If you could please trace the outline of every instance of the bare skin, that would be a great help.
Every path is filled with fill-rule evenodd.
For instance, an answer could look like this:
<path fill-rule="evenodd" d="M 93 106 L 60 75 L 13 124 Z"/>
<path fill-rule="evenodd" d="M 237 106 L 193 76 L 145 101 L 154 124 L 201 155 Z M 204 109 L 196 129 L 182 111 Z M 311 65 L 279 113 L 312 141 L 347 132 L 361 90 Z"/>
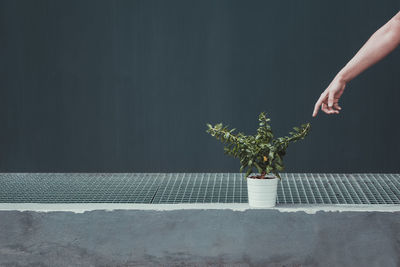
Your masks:
<path fill-rule="evenodd" d="M 394 16 L 388 22 L 375 32 L 355 55 L 335 77 L 319 98 L 314 107 L 314 110 L 312 116 L 315 118 L 320 108 L 327 114 L 339 114 L 339 110 L 343 109 L 339 106 L 339 100 L 342 95 L 347 84 L 349 82 L 371 66 L 378 62 L 400 45 L 400 11 Z"/>

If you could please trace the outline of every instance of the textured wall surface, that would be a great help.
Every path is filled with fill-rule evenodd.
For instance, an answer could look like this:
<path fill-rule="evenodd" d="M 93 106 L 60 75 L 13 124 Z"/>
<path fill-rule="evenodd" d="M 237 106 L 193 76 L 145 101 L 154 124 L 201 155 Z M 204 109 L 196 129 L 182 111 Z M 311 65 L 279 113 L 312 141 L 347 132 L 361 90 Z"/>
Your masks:
<path fill-rule="evenodd" d="M 241 211 L 223 210 L 121 211 L 95 211 L 78 214 L 63 212 L 40 213 L 34 212 L 0 211 L 0 266 L 158 266 L 162 264 L 169 266 L 186 266 L 192 264 L 198 266 L 360 266 L 394 267 L 400 265 L 400 213 L 362 212 L 318 212 L 314 214 L 307 214 L 303 212 L 286 213 L 270 210 L 253 210 Z"/>
<path fill-rule="evenodd" d="M 400 91 L 400 54 L 398 50 L 351 82 L 343 96 L 343 113 L 335 117 L 322 115 L 315 119 L 310 118 L 314 103 L 333 77 L 373 33 L 400 9 L 399 0 L 378 1 L 374 0 L 330 1 L 306 0 L 269 1 L 213 0 L 132 0 L 58 0 L 1 0 L 0 5 L 0 172 L 238 172 L 238 161 L 225 156 L 221 144 L 205 133 L 205 124 L 223 122 L 246 133 L 254 134 L 260 111 L 267 111 L 272 118 L 272 125 L 278 135 L 286 134 L 294 126 L 308 121 L 312 123 L 312 132 L 307 139 L 290 147 L 286 158 L 287 172 L 400 172 L 398 161 L 400 127 L 398 123 Z"/>

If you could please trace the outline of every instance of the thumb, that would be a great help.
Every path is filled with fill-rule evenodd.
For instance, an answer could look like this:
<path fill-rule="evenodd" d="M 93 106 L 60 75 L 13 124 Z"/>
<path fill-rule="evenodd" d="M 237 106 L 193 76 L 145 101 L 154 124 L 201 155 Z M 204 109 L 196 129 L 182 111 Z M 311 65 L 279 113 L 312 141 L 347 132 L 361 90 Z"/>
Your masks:
<path fill-rule="evenodd" d="M 334 94 L 333 92 L 329 92 L 328 101 L 328 106 L 330 109 L 333 105 L 334 101 Z"/>

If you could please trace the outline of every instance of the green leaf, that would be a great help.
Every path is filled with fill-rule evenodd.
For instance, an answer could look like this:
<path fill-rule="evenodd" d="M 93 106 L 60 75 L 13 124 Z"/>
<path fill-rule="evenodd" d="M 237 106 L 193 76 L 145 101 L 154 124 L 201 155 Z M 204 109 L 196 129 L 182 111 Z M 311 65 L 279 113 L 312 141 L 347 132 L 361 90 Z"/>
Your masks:
<path fill-rule="evenodd" d="M 267 174 L 271 173 L 272 169 L 273 169 L 272 166 L 268 165 L 270 166 L 267 166 L 266 171 Z"/>
<path fill-rule="evenodd" d="M 251 174 L 252 170 L 252 168 L 249 168 L 246 173 L 246 177 L 247 177 Z"/>
<path fill-rule="evenodd" d="M 268 157 L 270 160 L 271 162 L 274 158 L 275 151 L 271 150 L 270 149 L 268 156 Z"/>
<path fill-rule="evenodd" d="M 284 170 L 283 166 L 279 165 L 280 164 L 275 164 L 276 169 L 279 171 L 283 171 Z"/>
<path fill-rule="evenodd" d="M 257 169 L 260 174 L 262 173 L 262 168 L 256 163 L 258 162 L 254 162 L 254 166 L 255 165 Z"/>

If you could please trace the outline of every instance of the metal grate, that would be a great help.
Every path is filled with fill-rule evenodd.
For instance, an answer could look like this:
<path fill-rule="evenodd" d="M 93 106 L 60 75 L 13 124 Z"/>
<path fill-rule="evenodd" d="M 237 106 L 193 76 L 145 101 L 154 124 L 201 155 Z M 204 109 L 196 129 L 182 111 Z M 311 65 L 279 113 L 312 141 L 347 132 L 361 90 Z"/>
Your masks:
<path fill-rule="evenodd" d="M 0 203 L 247 203 L 247 184 L 242 174 L 234 173 L 0 173 Z M 328 174 L 298 173 L 284 173 L 278 185 L 278 191 L 277 204 L 400 204 L 400 174 Z"/>

